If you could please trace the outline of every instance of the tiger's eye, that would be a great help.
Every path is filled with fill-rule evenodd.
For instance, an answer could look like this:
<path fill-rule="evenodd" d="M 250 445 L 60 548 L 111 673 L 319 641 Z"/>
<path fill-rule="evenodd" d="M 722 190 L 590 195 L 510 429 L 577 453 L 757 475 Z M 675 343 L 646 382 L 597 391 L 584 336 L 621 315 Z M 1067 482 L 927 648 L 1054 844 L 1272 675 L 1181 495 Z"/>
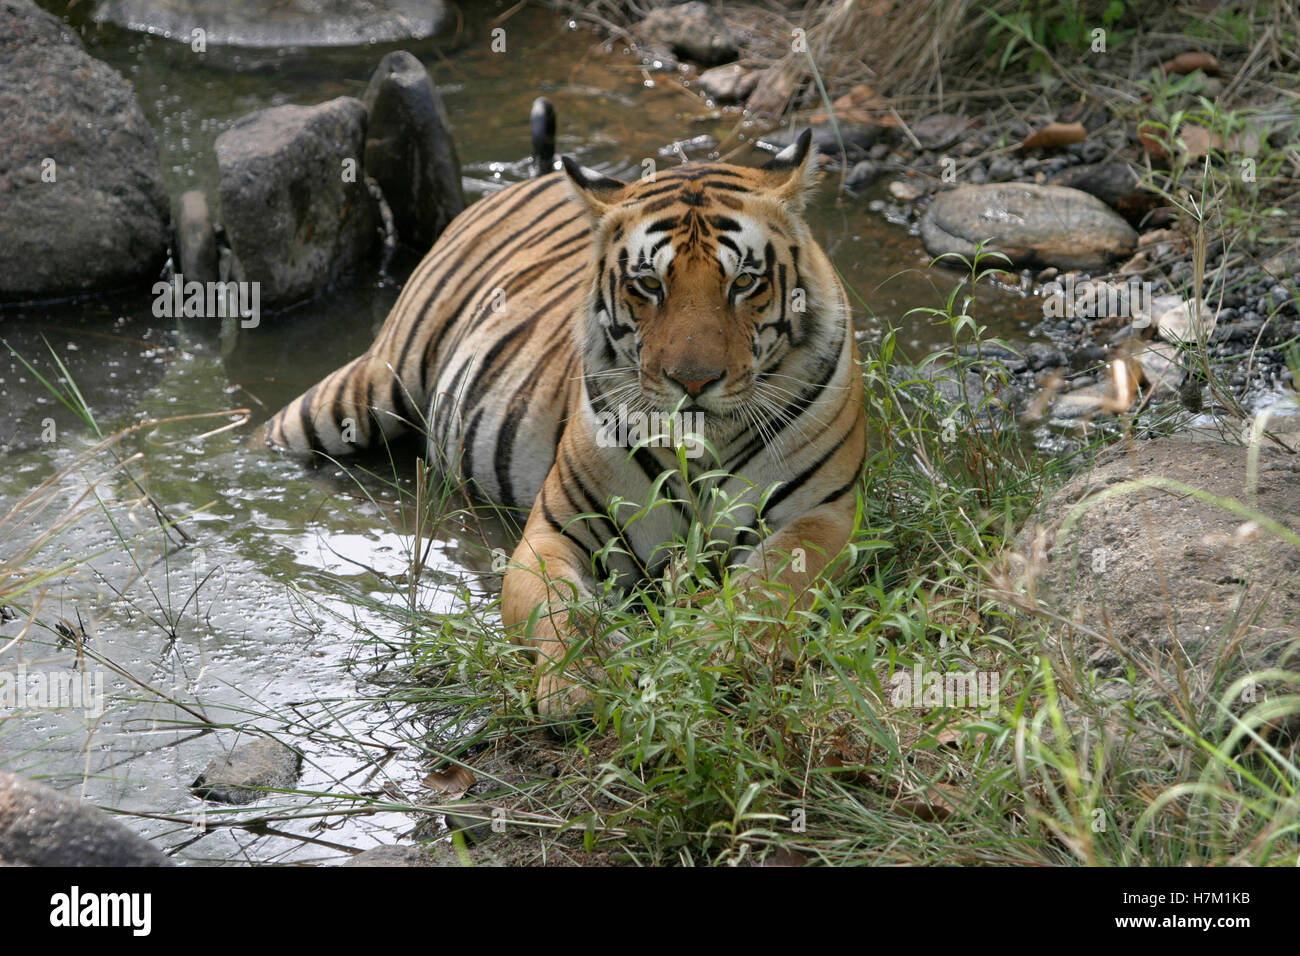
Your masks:
<path fill-rule="evenodd" d="M 753 285 L 755 278 L 752 274 L 746 273 L 742 273 L 733 281 L 733 287 L 739 289 L 744 289 Z"/>
<path fill-rule="evenodd" d="M 651 291 L 659 291 L 662 287 L 661 281 L 655 277 L 646 275 L 639 277 L 639 281 L 643 287 Z"/>

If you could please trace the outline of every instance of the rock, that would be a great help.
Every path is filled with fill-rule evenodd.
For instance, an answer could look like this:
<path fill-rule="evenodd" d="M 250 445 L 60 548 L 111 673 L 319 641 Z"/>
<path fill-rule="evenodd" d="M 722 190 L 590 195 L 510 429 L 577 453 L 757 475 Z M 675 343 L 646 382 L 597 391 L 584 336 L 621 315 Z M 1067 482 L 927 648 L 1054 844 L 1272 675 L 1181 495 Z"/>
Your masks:
<path fill-rule="evenodd" d="M 1078 189 L 1096 197 L 1114 209 L 1139 191 L 1140 176 L 1135 167 L 1123 161 L 1066 168 L 1050 179 L 1052 184 Z"/>
<path fill-rule="evenodd" d="M 1226 679 L 1279 663 L 1287 644 L 1295 641 L 1300 617 L 1300 549 L 1229 510 L 1177 489 L 1138 488 L 1104 498 L 1101 493 L 1133 478 L 1173 480 L 1205 494 L 1237 500 L 1295 532 L 1300 531 L 1300 487 L 1294 458 L 1264 442 L 1259 449 L 1258 484 L 1253 497 L 1248 486 L 1248 449 L 1214 442 L 1161 439 L 1119 446 L 1103 454 L 1094 467 L 1074 477 L 1044 504 L 1037 519 L 1023 533 L 1019 550 L 1037 571 L 1038 596 L 1058 613 L 1110 638 L 1101 641 L 1079 628 L 1072 639 L 1087 650 L 1087 667 L 1100 669 L 1104 676 L 1120 676 L 1129 666 L 1117 647 L 1144 657 L 1163 656 L 1166 673 L 1173 673 L 1175 654 L 1187 668 L 1192 699 L 1202 699 L 1220 666 Z"/>
<path fill-rule="evenodd" d="M 697 0 L 651 10 L 647 17 L 635 27 L 636 34 L 644 39 L 666 45 L 679 55 L 706 64 L 720 64 L 736 58 L 739 47 L 738 37 L 728 25 L 719 10 L 707 3 Z"/>
<path fill-rule="evenodd" d="M 49 299 L 156 280 L 166 259 L 169 236 L 169 205 L 162 179 L 155 137 L 128 82 L 112 68 L 88 55 L 74 32 L 28 0 L 0 0 L 0 302 Z"/>
<path fill-rule="evenodd" d="M 1268 274 L 1274 276 L 1290 276 L 1300 272 L 1300 248 L 1289 248 L 1271 256 L 1262 262 L 1260 268 Z"/>
<path fill-rule="evenodd" d="M 447 20 L 447 9 L 442 0 L 232 0 L 101 0 L 94 13 L 94 19 L 191 43 L 196 29 L 204 29 L 207 44 L 258 47 L 308 46 L 355 46 L 424 38 L 434 35 Z"/>
<path fill-rule="evenodd" d="M 365 169 L 378 183 L 391 210 L 399 240 L 423 254 L 451 220 L 464 209 L 460 164 L 442 100 L 419 59 L 406 51 L 395 51 L 382 58 L 363 97 L 368 116 L 365 143 Z"/>
<path fill-rule="evenodd" d="M 1267 295 L 1267 300 L 1269 307 L 1268 312 L 1281 311 L 1290 306 L 1294 311 L 1295 301 L 1287 288 L 1281 285 L 1273 285 L 1270 289 Z"/>
<path fill-rule="evenodd" d="M 921 197 L 926 192 L 921 182 L 906 180 L 895 180 L 888 185 L 891 196 L 901 202 L 911 202 Z"/>
<path fill-rule="evenodd" d="M 987 382 L 980 373 L 976 362 L 967 360 L 962 369 L 931 363 L 917 367 L 901 366 L 895 372 L 897 380 L 930 383 L 926 385 L 914 384 L 904 388 L 919 401 L 937 404 L 961 426 L 974 417 L 988 422 L 1001 406 L 1009 404 L 1014 396 L 991 376 Z M 990 388 L 995 394 L 990 396 Z"/>
<path fill-rule="evenodd" d="M 699 88 L 709 98 L 720 103 L 734 103 L 746 99 L 752 92 L 758 80 L 758 73 L 744 68 L 739 63 L 730 63 L 709 69 L 700 74 L 698 81 Z"/>
<path fill-rule="evenodd" d="M 367 111 L 359 100 L 344 96 L 316 106 L 279 106 L 249 114 L 219 136 L 215 148 L 220 170 L 222 216 L 243 280 L 259 282 L 262 308 L 279 308 L 317 296 L 331 285 L 339 275 L 354 271 L 377 245 L 376 214 L 364 181 L 363 158 Z"/>
<path fill-rule="evenodd" d="M 48 867 L 53 866 L 172 866 L 172 861 L 148 841 L 91 805 L 42 785 L 5 772 L 0 772 L 0 864 Z"/>
<path fill-rule="evenodd" d="M 851 159 L 866 155 L 879 135 L 881 129 L 873 124 L 861 123 L 842 123 L 835 127 L 828 123 L 812 125 L 812 143 L 822 154 L 834 157 L 846 155 Z M 788 126 L 765 134 L 759 139 L 759 145 L 778 152 L 793 142 L 805 129 L 800 126 Z"/>
<path fill-rule="evenodd" d="M 1069 357 L 1070 362 L 1077 367 L 1081 365 L 1095 365 L 1103 361 L 1107 355 L 1107 350 L 1096 344 L 1086 342 L 1071 350 Z"/>
<path fill-rule="evenodd" d="M 1032 342 L 1025 351 L 1024 358 L 1031 371 L 1039 371 L 1045 368 L 1066 366 L 1066 358 L 1063 352 L 1051 342 Z"/>
<path fill-rule="evenodd" d="M 870 187 L 878 177 L 881 171 L 877 165 L 869 160 L 864 160 L 854 165 L 846 178 L 846 188 L 853 191 L 861 191 Z"/>
<path fill-rule="evenodd" d="M 1082 142 L 1071 144 L 1066 148 L 1069 154 L 1085 164 L 1098 164 L 1107 156 L 1108 150 L 1106 143 L 1096 139 L 1088 139 Z"/>
<path fill-rule="evenodd" d="M 210 801 L 240 805 L 250 803 L 262 798 L 266 789 L 287 789 L 293 787 L 298 779 L 300 756 L 290 748 L 270 738 L 261 738 L 213 759 L 191 786 L 196 796 Z"/>
<path fill-rule="evenodd" d="M 1191 303 L 1177 295 L 1171 294 L 1154 297 L 1151 302 L 1151 308 L 1149 317 L 1145 312 L 1139 312 L 1135 324 L 1139 327 L 1151 326 L 1156 328 L 1160 337 L 1171 343 L 1195 343 L 1197 339 L 1196 330 L 1192 328 Z M 1202 304 L 1205 311 L 1203 318 L 1204 335 L 1207 340 L 1213 334 L 1218 318 L 1210 314 L 1208 304 Z"/>
<path fill-rule="evenodd" d="M 1177 394 L 1187 376 L 1187 372 L 1178 359 L 1178 351 L 1175 346 L 1161 342 L 1149 342 L 1137 356 L 1137 361 L 1141 368 L 1145 379 L 1158 397 L 1170 397 Z"/>
<path fill-rule="evenodd" d="M 935 256 L 953 252 L 969 257 L 974 254 L 975 243 L 982 239 L 993 240 L 985 246 L 1010 256 L 1012 266 L 1053 266 L 1094 271 L 1104 269 L 1111 260 L 1130 256 L 1138 236 L 1125 221 L 1093 196 L 1066 187 L 1025 184 L 993 184 L 982 186 L 966 185 L 936 196 L 921 221 L 921 235 L 928 251 Z"/>
<path fill-rule="evenodd" d="M 1006 156 L 996 156 L 990 162 L 988 168 L 988 180 L 994 183 L 1005 182 L 1015 178 L 1018 176 L 1015 162 Z"/>
<path fill-rule="evenodd" d="M 757 74 L 754 89 L 744 103 L 745 109 L 758 117 L 779 117 L 786 107 L 803 77 L 802 69 L 798 64 L 788 61 L 780 61 L 763 69 Z"/>
<path fill-rule="evenodd" d="M 910 129 L 924 150 L 942 150 L 956 142 L 971 125 L 971 121 L 964 117 L 946 113 L 937 113 L 925 117 L 917 121 Z"/>
<path fill-rule="evenodd" d="M 192 280 L 204 283 L 219 280 L 218 264 L 219 260 L 215 234 L 205 194 L 200 190 L 190 190 L 180 196 L 176 221 L 176 267 L 178 272 L 184 275 L 187 282 Z"/>
<path fill-rule="evenodd" d="M 977 371 L 981 364 L 992 371 L 999 371 L 1009 376 L 1025 371 L 1028 367 L 1023 348 L 1019 352 L 1013 347 L 1007 347 L 989 342 L 977 346 L 963 346 L 958 353 L 972 361 L 972 371 Z"/>
<path fill-rule="evenodd" d="M 371 848 L 350 858 L 341 865 L 347 867 L 428 867 L 434 864 L 428 851 L 420 846 L 387 845 Z"/>
<path fill-rule="evenodd" d="M 1208 99 L 1213 100 L 1218 98 L 1224 90 L 1225 86 L 1222 80 L 1216 77 L 1208 77 L 1201 82 L 1199 93 Z"/>

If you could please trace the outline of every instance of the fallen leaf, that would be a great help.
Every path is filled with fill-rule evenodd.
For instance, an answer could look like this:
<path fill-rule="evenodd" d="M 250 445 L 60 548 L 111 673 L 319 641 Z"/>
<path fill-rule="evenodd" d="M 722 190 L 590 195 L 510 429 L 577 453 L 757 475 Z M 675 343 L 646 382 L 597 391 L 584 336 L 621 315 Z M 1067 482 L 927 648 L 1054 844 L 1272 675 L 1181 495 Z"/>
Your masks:
<path fill-rule="evenodd" d="M 817 124 L 828 122 L 832 113 L 839 123 L 873 124 L 880 127 L 893 127 L 897 125 L 895 117 L 887 112 L 891 104 L 889 100 L 877 94 L 873 88 L 865 84 L 857 84 L 845 94 L 833 101 L 831 111 L 817 110 L 809 115 L 808 123 Z"/>
<path fill-rule="evenodd" d="M 1222 69 L 1218 59 L 1211 54 L 1199 51 L 1189 51 L 1178 55 L 1162 63 L 1161 68 L 1165 73 L 1180 74 L 1187 74 L 1199 69 L 1210 75 L 1218 74 Z"/>
<path fill-rule="evenodd" d="M 948 746 L 946 745 L 960 746 L 962 733 L 960 728 L 948 727 L 943 730 L 935 736 L 935 742 L 937 747 Z"/>
<path fill-rule="evenodd" d="M 835 778 L 850 783 L 867 783 L 870 777 L 870 772 L 867 768 L 870 762 L 871 748 L 870 744 L 859 744 L 842 739 L 833 743 L 831 748 L 821 759 L 822 766 L 838 771 Z"/>
<path fill-rule="evenodd" d="M 958 726 L 949 726 L 940 731 L 935 737 L 935 742 L 937 747 L 951 746 L 958 747 L 962 746 L 964 738 L 968 735 L 966 727 Z M 970 736 L 974 746 L 980 746 L 987 738 L 987 734 L 983 732 L 976 732 Z"/>
<path fill-rule="evenodd" d="M 837 109 L 862 108 L 868 107 L 883 108 L 887 106 L 888 101 L 878 95 L 873 88 L 865 84 L 857 84 L 846 93 L 835 100 L 832 105 Z"/>
<path fill-rule="evenodd" d="M 438 791 L 452 799 L 457 799 L 470 789 L 474 785 L 476 778 L 468 768 L 461 765 L 455 765 L 443 770 L 437 770 L 430 773 L 423 780 L 424 785 L 430 789 Z"/>
<path fill-rule="evenodd" d="M 1022 143 L 1020 147 L 1022 151 L 1040 148 L 1055 148 L 1077 142 L 1083 142 L 1086 138 L 1086 130 L 1081 122 L 1067 123 L 1053 122 L 1041 129 L 1029 135 Z"/>
<path fill-rule="evenodd" d="M 1161 159 L 1168 159 L 1169 154 L 1162 144 L 1161 139 L 1165 131 L 1155 124 L 1145 123 L 1138 126 L 1137 135 L 1139 142 L 1145 151 L 1154 158 Z"/>
<path fill-rule="evenodd" d="M 1222 138 L 1217 134 L 1203 127 L 1188 124 L 1184 124 L 1179 131 L 1179 138 L 1183 146 L 1183 151 L 1187 157 L 1194 159 L 1202 157 L 1212 149 L 1221 150 L 1223 146 Z"/>
<path fill-rule="evenodd" d="M 898 798 L 893 805 L 913 815 L 926 822 L 943 822 L 951 818 L 958 810 L 958 805 L 950 796 L 956 798 L 960 795 L 960 789 L 950 784 L 939 783 L 929 785 L 923 794 Z"/>

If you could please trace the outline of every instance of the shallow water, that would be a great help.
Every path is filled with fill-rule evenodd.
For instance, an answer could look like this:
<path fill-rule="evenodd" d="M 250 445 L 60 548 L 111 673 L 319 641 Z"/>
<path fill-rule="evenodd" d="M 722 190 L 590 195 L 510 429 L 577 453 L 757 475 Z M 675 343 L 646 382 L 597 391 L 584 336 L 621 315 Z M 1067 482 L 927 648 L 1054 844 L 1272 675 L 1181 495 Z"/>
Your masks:
<path fill-rule="evenodd" d="M 348 816 L 340 804 L 322 828 L 270 821 L 255 831 L 219 826 L 223 810 L 202 805 L 186 789 L 211 758 L 240 739 L 233 724 L 269 730 L 304 748 L 303 791 L 416 793 L 425 754 L 398 744 L 397 722 L 411 718 L 369 705 L 391 655 L 364 631 L 400 645 L 393 619 L 367 606 L 366 596 L 388 605 L 405 600 L 410 509 L 396 506 L 391 467 L 387 481 L 359 470 L 307 469 L 249 443 L 250 427 L 199 438 L 220 422 L 209 418 L 141 430 L 119 445 L 119 454 L 144 453 L 133 473 L 195 542 L 181 551 L 119 473 L 107 476 L 86 517 L 33 558 L 33 567 L 98 554 L 70 579 L 44 594 L 38 617 L 83 627 L 89 645 L 135 680 L 105 669 L 107 711 L 97 718 L 71 710 L 36 709 L 0 721 L 0 768 L 34 776 L 130 815 L 124 819 L 188 862 L 340 860 L 347 849 L 394 841 L 414 824 L 401 812 Z M 254 424 L 368 344 L 401 287 L 400 265 L 394 273 L 264 320 L 256 330 L 221 329 L 211 322 L 155 320 L 147 292 L 0 313 L 0 336 L 50 378 L 56 374 L 49 351 L 63 359 L 105 434 L 143 420 L 247 407 Z M 735 120 L 710 113 L 666 74 L 655 74 L 546 11 L 527 8 L 507 20 L 507 53 L 489 51 L 487 19 L 500 11 L 481 3 L 455 37 L 400 45 L 424 61 L 441 90 L 455 130 L 468 200 L 528 174 L 528 106 L 538 93 L 552 98 L 559 117 L 559 149 L 613 175 L 639 173 L 644 157 L 664 164 L 707 157 L 693 137 L 726 137 Z M 361 94 L 386 45 L 319 51 L 213 51 L 204 59 L 168 39 L 85 24 L 87 47 L 130 78 L 158 135 L 169 195 L 202 187 L 216 203 L 214 139 L 240 116 L 257 108 Z M 866 198 L 837 200 L 829 184 L 809 215 L 815 230 L 843 275 L 872 309 L 859 320 L 867 339 L 889 321 L 909 328 L 901 341 L 922 351 L 940 333 L 905 315 L 910 308 L 940 305 L 955 278 L 926 272 L 920 241 L 866 211 Z M 0 365 L 0 514 L 94 443 L 94 433 L 46 394 L 35 376 L 6 354 Z M 416 599 L 427 614 L 491 600 L 490 548 L 511 544 L 500 527 L 469 532 L 440 528 Z M 26 662 L 50 670 L 72 667 L 76 654 L 47 629 L 32 628 L 22 644 L 8 645 L 24 621 L 0 626 L 0 672 Z M 1038 319 L 1035 303 L 985 291 L 979 313 L 996 334 L 1020 335 Z M 53 519 L 49 513 L 20 528 L 0 528 L 1 545 L 13 556 L 38 539 Z M 103 456 L 64 481 L 66 502 L 113 464 Z M 314 807 L 327 801 L 297 796 L 263 800 L 258 807 Z M 324 573 L 356 590 L 348 600 Z M 398 478 L 409 491 L 412 471 L 402 467 Z M 298 735 L 303 721 L 318 729 L 309 738 Z"/>

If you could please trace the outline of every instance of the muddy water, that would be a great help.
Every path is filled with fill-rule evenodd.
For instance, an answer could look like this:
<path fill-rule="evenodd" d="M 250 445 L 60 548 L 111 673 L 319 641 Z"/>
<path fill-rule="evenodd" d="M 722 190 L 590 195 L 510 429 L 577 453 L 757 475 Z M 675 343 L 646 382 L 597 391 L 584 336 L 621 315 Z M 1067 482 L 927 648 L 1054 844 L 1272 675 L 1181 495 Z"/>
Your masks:
<path fill-rule="evenodd" d="M 71 468 L 57 504 L 68 505 L 97 479 L 98 495 L 81 499 L 88 513 L 26 564 L 44 568 L 91 555 L 88 563 L 42 592 L 37 625 L 15 644 L 25 620 L 0 624 L 0 671 L 68 669 L 76 664 L 76 648 L 50 629 L 60 619 L 84 631 L 86 645 L 113 665 L 82 663 L 104 680 L 105 712 L 40 707 L 0 716 L 0 768 L 33 776 L 129 815 L 122 818 L 189 863 L 339 861 L 348 851 L 408 836 L 414 819 L 400 812 L 348 813 L 372 800 L 416 793 L 426 754 L 398 743 L 423 729 L 414 716 L 370 704 L 399 668 L 385 645 L 401 645 L 400 628 L 374 608 L 409 601 L 410 509 L 393 503 L 411 484 L 410 468 L 371 464 L 373 470 L 306 469 L 248 444 L 248 428 L 202 437 L 216 420 L 180 422 L 135 432 L 114 449 L 119 456 L 141 454 L 131 471 L 194 542 L 184 550 L 107 456 L 77 467 L 95 433 L 45 393 L 36 378 L 6 353 L 0 362 L 0 516 L 59 468 Z M 55 374 L 51 351 L 65 362 L 104 435 L 143 420 L 248 407 L 253 424 L 368 344 L 400 288 L 404 263 L 390 274 L 239 331 L 196 320 L 155 320 L 145 294 L 0 313 L 0 336 L 48 377 Z M 636 173 L 647 156 L 661 165 L 707 156 L 694 137 L 727 135 L 734 122 L 711 114 L 668 77 L 651 73 L 546 11 L 526 9 L 507 21 L 507 53 L 491 53 L 485 13 L 473 14 L 454 38 L 403 45 L 428 65 L 452 117 L 470 199 L 527 174 L 529 104 L 541 92 L 558 108 L 560 150 L 613 175 Z M 202 187 L 216 200 L 213 140 L 240 115 L 258 108 L 360 94 L 386 46 L 324 51 L 212 51 L 205 59 L 166 39 L 87 25 L 82 33 L 89 49 L 130 78 L 159 137 L 168 192 Z M 837 201 L 829 187 L 810 213 L 816 231 L 846 279 L 872 307 L 860 320 L 868 337 L 888 321 L 909 325 L 904 341 L 920 347 L 940 336 L 904 313 L 941 302 L 953 278 L 926 273 L 919 241 L 867 212 L 865 200 Z M 193 799 L 186 789 L 210 758 L 242 739 L 238 727 L 271 731 L 304 751 L 302 790 L 344 796 L 285 796 L 259 803 L 268 820 L 255 830 L 223 826 L 223 811 Z M 491 601 L 490 547 L 510 544 L 502 530 L 440 528 L 415 600 L 425 614 Z M 1033 304 L 989 293 L 980 314 L 1000 334 L 1014 335 L 1034 321 Z M 0 561 L 24 552 L 54 521 L 49 511 L 22 526 L 0 526 Z M 279 820 L 303 809 L 334 811 L 321 822 Z"/>

